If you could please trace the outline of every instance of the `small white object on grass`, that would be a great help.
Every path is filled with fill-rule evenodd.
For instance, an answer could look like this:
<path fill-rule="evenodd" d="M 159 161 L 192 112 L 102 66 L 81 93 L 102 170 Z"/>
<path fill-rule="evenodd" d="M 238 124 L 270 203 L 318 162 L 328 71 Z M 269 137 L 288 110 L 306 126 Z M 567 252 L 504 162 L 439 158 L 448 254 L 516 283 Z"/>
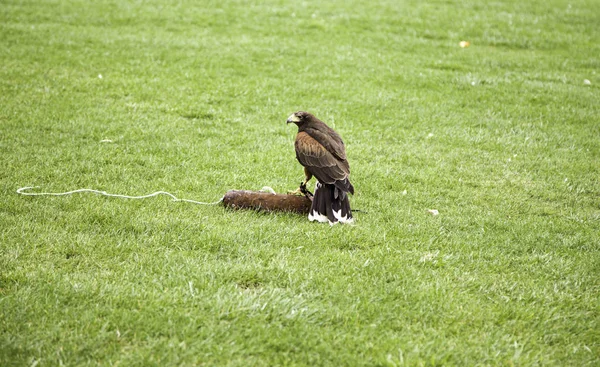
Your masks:
<path fill-rule="evenodd" d="M 113 141 L 109 139 L 104 139 L 99 142 L 101 143 L 112 143 Z"/>
<path fill-rule="evenodd" d="M 104 77 L 100 74 L 98 74 L 98 78 L 101 79 Z"/>
<path fill-rule="evenodd" d="M 587 79 L 584 79 L 583 82 L 584 85 L 591 85 L 591 81 Z"/>
<path fill-rule="evenodd" d="M 259 191 L 262 192 L 268 192 L 274 194 L 276 194 L 275 190 L 272 188 L 268 186 L 263 186 L 261 190 Z"/>
<path fill-rule="evenodd" d="M 430 214 L 434 216 L 435 216 L 439 215 L 439 211 L 435 209 L 429 209 L 428 212 Z"/>
<path fill-rule="evenodd" d="M 420 262 L 432 262 L 435 260 L 439 253 L 439 251 L 436 251 L 432 253 L 430 252 L 424 253 L 420 260 Z"/>

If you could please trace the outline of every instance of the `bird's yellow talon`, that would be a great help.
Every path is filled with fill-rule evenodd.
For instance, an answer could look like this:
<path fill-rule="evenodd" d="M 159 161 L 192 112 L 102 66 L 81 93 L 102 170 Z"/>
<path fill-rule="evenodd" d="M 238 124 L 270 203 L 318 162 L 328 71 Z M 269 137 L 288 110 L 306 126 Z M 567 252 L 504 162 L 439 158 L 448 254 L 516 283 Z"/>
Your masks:
<path fill-rule="evenodd" d="M 286 193 L 289 195 L 303 195 L 301 188 L 298 188 L 298 189 L 291 191 L 291 190 Z"/>

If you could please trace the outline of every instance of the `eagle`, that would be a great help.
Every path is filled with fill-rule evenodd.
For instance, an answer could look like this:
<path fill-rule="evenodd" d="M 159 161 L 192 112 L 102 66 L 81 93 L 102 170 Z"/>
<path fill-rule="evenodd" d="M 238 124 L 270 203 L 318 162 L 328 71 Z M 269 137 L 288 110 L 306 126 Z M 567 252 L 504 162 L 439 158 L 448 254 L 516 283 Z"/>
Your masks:
<path fill-rule="evenodd" d="M 305 192 L 308 181 L 314 176 L 317 180 L 313 199 L 308 217 L 309 221 L 328 222 L 332 224 L 339 223 L 352 223 L 353 219 L 349 201 L 348 193 L 354 194 L 354 188 L 349 179 L 350 170 L 343 141 L 338 133 L 310 113 L 299 110 L 288 117 L 287 122 L 297 124 L 298 130 L 295 141 L 296 158 L 304 168 L 305 178 L 296 192 Z"/>

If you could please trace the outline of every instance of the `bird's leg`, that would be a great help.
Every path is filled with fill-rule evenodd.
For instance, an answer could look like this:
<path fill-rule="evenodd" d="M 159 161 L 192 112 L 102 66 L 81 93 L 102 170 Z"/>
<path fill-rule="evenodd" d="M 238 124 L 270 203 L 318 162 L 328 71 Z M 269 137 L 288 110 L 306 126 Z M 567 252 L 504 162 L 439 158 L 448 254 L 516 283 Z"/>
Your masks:
<path fill-rule="evenodd" d="M 311 178 L 312 178 L 312 174 L 305 168 L 304 167 L 305 175 L 305 179 L 302 183 L 301 181 L 299 188 L 293 191 L 288 191 L 288 194 L 295 195 L 304 195 L 308 197 L 307 193 L 311 195 L 312 197 L 312 193 L 311 192 L 307 190 L 306 185 Z"/>
<path fill-rule="evenodd" d="M 305 168 L 304 167 L 305 175 L 305 179 L 303 183 L 301 183 L 300 188 L 299 187 L 301 193 L 305 196 L 312 201 L 313 195 L 306 187 L 308 181 L 312 178 L 312 174 Z"/>
<path fill-rule="evenodd" d="M 304 181 L 301 185 L 299 189 L 302 194 L 310 200 L 312 201 L 314 196 L 312 192 L 311 192 L 306 188 L 306 184 Z"/>
<path fill-rule="evenodd" d="M 295 190 L 291 191 L 292 190 L 288 191 L 289 196 L 290 195 L 305 195 L 306 190 L 307 192 L 306 186 L 307 180 L 301 182 L 299 187 Z"/>

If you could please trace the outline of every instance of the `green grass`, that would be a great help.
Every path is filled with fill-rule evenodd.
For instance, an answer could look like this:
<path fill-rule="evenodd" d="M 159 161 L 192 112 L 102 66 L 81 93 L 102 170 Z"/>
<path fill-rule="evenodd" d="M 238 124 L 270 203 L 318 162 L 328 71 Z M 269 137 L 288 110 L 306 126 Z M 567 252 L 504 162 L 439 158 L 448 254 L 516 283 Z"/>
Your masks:
<path fill-rule="evenodd" d="M 219 365 L 242 366 L 302 365 L 365 366 L 517 365 L 596 366 L 600 363 L 600 16 L 598 1 L 311 1 L 299 2 L 277 1 L 31 1 L 2 0 L 0 14 L 0 366 L 114 365 L 129 366 Z M 21 186 L 41 186 L 38 190 L 60 192 L 84 187 L 137 196 L 163 189 L 184 198 L 213 202 L 233 188 L 258 190 L 267 184 L 280 193 L 297 187 L 304 174 L 293 153 L 294 126 L 284 124 L 289 113 L 307 109 L 337 130 L 344 137 L 357 193 L 352 199 L 356 226 L 320 226 L 294 214 L 268 214 L 173 202 L 165 197 L 134 201 L 84 194 L 62 197 L 22 197 L 14 192 Z M 459 48 L 461 40 L 471 41 L 470 48 Z"/>

